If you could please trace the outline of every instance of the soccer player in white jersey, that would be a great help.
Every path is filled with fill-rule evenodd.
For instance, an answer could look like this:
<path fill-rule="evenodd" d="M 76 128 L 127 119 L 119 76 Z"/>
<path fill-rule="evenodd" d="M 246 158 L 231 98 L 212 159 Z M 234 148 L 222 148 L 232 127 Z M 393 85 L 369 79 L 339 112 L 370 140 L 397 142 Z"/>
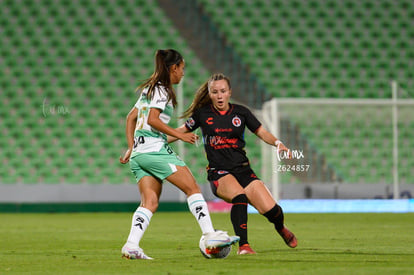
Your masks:
<path fill-rule="evenodd" d="M 131 259 L 153 259 L 144 253 L 139 244 L 154 212 L 157 210 L 162 187 L 163 179 L 167 180 L 176 186 L 186 194 L 189 209 L 196 218 L 206 240 L 206 247 L 210 249 L 230 245 L 239 241 L 239 236 L 228 236 L 226 232 L 214 230 L 206 203 L 194 178 L 187 166 L 171 148 L 168 144 L 167 135 L 174 139 L 178 139 L 193 144 L 198 137 L 192 133 L 182 133 L 168 126 L 173 110 L 177 103 L 175 92 L 172 85 L 180 82 L 184 74 L 185 62 L 180 53 L 172 49 L 157 50 L 155 57 L 156 68 L 152 76 L 136 89 L 142 92 L 137 102 L 126 117 L 126 133 L 128 148 L 124 155 L 120 157 L 120 162 L 124 164 L 129 162 L 131 170 L 136 178 L 141 196 L 141 203 L 133 215 L 130 233 L 126 242 L 122 249 L 122 256 Z"/>

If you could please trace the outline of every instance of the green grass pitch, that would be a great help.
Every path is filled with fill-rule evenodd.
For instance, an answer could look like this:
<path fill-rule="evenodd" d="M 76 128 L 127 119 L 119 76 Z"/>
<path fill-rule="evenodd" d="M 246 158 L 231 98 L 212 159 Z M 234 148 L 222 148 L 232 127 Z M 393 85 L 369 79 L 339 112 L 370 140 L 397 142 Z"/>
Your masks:
<path fill-rule="evenodd" d="M 299 244 L 295 250 L 286 246 L 264 217 L 257 214 L 249 214 L 249 232 L 250 244 L 257 251 L 256 255 L 236 255 L 235 246 L 227 259 L 204 259 L 197 248 L 201 232 L 195 220 L 189 212 L 161 212 L 155 214 L 141 244 L 147 254 L 156 259 L 152 261 L 121 259 L 120 249 L 128 236 L 132 213 L 84 213 L 62 214 L 0 214 L 0 274 L 239 274 L 395 274 L 414 274 L 414 214 L 285 214 L 286 225 L 298 236 Z M 216 228 L 232 232 L 229 215 L 225 213 L 213 213 L 212 218 Z"/>

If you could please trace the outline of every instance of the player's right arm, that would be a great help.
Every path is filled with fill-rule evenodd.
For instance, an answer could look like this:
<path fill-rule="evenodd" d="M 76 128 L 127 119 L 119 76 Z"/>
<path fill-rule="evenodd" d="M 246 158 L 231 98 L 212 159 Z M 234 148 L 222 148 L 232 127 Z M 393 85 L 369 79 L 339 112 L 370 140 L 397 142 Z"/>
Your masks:
<path fill-rule="evenodd" d="M 192 133 L 180 132 L 164 123 L 163 123 L 159 117 L 161 112 L 161 110 L 156 108 L 151 108 L 149 112 L 148 121 L 148 125 L 159 131 L 164 133 L 165 134 L 189 143 L 194 144 L 197 138 L 197 136 L 196 135 Z"/>
<path fill-rule="evenodd" d="M 191 131 L 185 126 L 185 125 L 184 123 L 183 125 L 177 128 L 175 128 L 175 130 L 182 133 L 187 133 Z M 168 143 L 170 143 L 174 142 L 178 140 L 178 138 L 168 135 L 167 134 L 167 139 Z"/>
<path fill-rule="evenodd" d="M 133 149 L 134 139 L 134 133 L 137 120 L 138 113 L 138 109 L 134 106 L 128 114 L 126 120 L 126 135 L 128 146 L 128 148 L 124 155 L 120 157 L 120 161 L 123 165 L 124 164 L 128 162 Z"/>

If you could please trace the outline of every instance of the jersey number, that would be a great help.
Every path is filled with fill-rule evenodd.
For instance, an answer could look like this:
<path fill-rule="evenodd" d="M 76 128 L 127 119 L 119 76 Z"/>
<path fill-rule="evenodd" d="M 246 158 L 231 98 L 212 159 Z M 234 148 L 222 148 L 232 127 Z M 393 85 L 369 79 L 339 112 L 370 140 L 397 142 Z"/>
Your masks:
<path fill-rule="evenodd" d="M 143 128 L 145 119 L 145 114 L 147 114 L 147 108 L 145 107 L 138 109 L 137 119 L 136 128 L 135 130 L 139 130 Z"/>
<path fill-rule="evenodd" d="M 134 143 L 133 148 L 135 148 L 139 145 L 137 144 L 144 144 L 145 142 L 145 140 L 143 136 L 139 136 L 134 138 Z"/>
<path fill-rule="evenodd" d="M 169 154 L 173 154 L 173 152 L 171 148 L 168 144 L 166 144 L 164 145 L 166 150 Z"/>

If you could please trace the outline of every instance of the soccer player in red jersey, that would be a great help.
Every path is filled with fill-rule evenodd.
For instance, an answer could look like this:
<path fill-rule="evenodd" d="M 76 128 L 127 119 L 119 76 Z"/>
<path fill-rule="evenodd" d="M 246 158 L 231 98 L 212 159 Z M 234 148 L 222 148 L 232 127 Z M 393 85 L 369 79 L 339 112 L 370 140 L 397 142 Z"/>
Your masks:
<path fill-rule="evenodd" d="M 288 246 L 293 248 L 297 246 L 297 240 L 294 234 L 285 227 L 283 211 L 274 199 L 265 184 L 259 179 L 251 168 L 244 148 L 246 143 L 244 139 L 244 132 L 246 127 L 265 142 L 278 148 L 277 150 L 288 151 L 287 147 L 273 135 L 265 129 L 257 118 L 253 115 L 249 109 L 241 105 L 230 103 L 232 93 L 230 79 L 222 74 L 214 74 L 199 88 L 191 105 L 182 116 L 188 118 L 185 124 L 178 129 L 184 132 L 193 131 L 200 127 L 202 131 L 205 151 L 209 163 L 207 169 L 209 181 L 214 194 L 224 200 L 233 204 L 231 210 L 231 219 L 235 233 L 240 238 L 238 254 L 256 254 L 247 241 L 247 205 L 251 204 L 274 225 L 276 230 Z"/>

